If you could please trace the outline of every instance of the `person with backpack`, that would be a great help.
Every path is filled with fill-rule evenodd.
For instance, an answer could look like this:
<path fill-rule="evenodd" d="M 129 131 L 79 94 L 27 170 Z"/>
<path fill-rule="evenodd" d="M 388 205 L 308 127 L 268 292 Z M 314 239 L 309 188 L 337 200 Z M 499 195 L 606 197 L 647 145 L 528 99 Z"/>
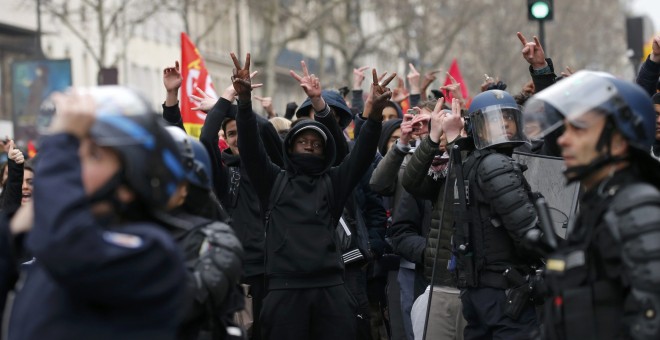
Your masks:
<path fill-rule="evenodd" d="M 337 227 L 346 200 L 369 166 L 376 150 L 385 101 L 392 95 L 385 86 L 394 78 L 390 77 L 380 85 L 374 72 L 374 82 L 366 112 L 369 116 L 352 152 L 339 166 L 331 167 L 335 160 L 334 140 L 325 125 L 310 120 L 299 123 L 288 132 L 284 144 L 285 167 L 281 168 L 269 161 L 258 135 L 255 118 L 251 108 L 250 59 L 249 53 L 243 67 L 232 52 L 235 69 L 232 79 L 239 99 L 237 121 L 241 159 L 258 193 L 266 222 L 266 253 L 265 266 L 268 291 L 261 314 L 262 334 L 264 339 L 350 339 L 355 337 L 357 305 L 344 286 L 341 252 L 338 242 Z M 316 77 L 304 70 L 300 81 L 313 102 L 321 96 L 320 85 Z"/>

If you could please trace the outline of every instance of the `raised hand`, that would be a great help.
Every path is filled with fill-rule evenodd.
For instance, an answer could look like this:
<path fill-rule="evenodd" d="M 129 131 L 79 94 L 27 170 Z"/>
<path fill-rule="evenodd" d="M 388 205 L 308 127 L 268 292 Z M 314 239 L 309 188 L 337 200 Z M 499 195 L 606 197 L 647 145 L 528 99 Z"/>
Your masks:
<path fill-rule="evenodd" d="M 400 142 L 405 145 L 409 143 L 413 136 L 413 120 L 415 116 L 411 114 L 406 113 L 403 117 L 403 120 L 400 126 L 401 131 Z M 414 109 L 420 109 L 416 107 L 415 107 Z M 418 112 L 420 111 L 415 110 Z"/>
<path fill-rule="evenodd" d="M 395 102 L 400 103 L 407 99 L 409 95 L 405 87 L 404 81 L 401 77 L 397 77 L 397 86 L 392 92 L 392 96 L 391 100 Z"/>
<path fill-rule="evenodd" d="M 295 72 L 296 71 L 290 70 L 290 75 L 299 82 L 304 91 L 310 99 L 321 97 L 322 90 L 320 82 L 318 78 L 313 74 L 310 75 L 307 67 L 305 62 L 301 60 L 301 66 L 303 73 L 302 77 Z"/>
<path fill-rule="evenodd" d="M 410 93 L 411 95 L 420 94 L 420 74 L 416 69 L 412 63 L 409 63 L 409 66 L 410 70 L 407 76 L 408 81 L 410 89 Z"/>
<path fill-rule="evenodd" d="M 573 70 L 568 66 L 566 66 L 564 71 L 561 72 L 561 76 L 563 76 L 565 78 L 571 76 L 571 75 L 576 72 Z"/>
<path fill-rule="evenodd" d="M 418 112 L 415 116 L 412 122 L 413 131 L 413 135 L 418 136 L 423 136 L 429 133 L 428 127 L 431 117 L 428 113 L 423 113 L 420 109 L 415 110 Z"/>
<path fill-rule="evenodd" d="M 370 93 L 365 104 L 365 111 L 363 116 L 367 117 L 371 117 L 375 120 L 382 121 L 382 112 L 385 107 L 392 96 L 392 93 L 387 86 L 396 76 L 396 72 L 381 82 L 379 80 L 375 67 L 372 71 L 372 83 L 370 89 Z"/>
<path fill-rule="evenodd" d="M 517 31 L 517 35 L 523 46 L 522 53 L 525 60 L 531 65 L 533 69 L 542 69 L 548 65 L 545 59 L 545 55 L 543 49 L 539 40 L 536 36 L 533 37 L 534 41 L 529 43 L 522 33 L 518 32 Z"/>
<path fill-rule="evenodd" d="M 362 84 L 365 78 L 364 70 L 365 71 L 370 67 L 368 66 L 364 66 L 359 68 L 358 69 L 354 68 L 353 73 L 353 90 L 361 90 L 362 88 Z"/>
<path fill-rule="evenodd" d="M 446 135 L 447 142 L 452 142 L 459 136 L 461 132 L 464 127 L 464 123 L 463 119 L 461 115 L 461 105 L 460 101 L 453 97 L 452 102 L 452 109 L 451 113 L 446 113 L 443 119 L 442 124 L 442 129 Z"/>
<path fill-rule="evenodd" d="M 443 70 L 435 70 L 433 71 L 427 72 L 424 77 L 424 79 L 421 86 L 420 87 L 420 93 L 424 95 L 426 94 L 426 91 L 431 84 L 432 83 L 437 79 L 436 74 L 443 72 L 441 71 Z"/>
<path fill-rule="evenodd" d="M 484 74 L 485 79 L 484 83 L 481 84 L 480 88 L 482 92 L 486 91 L 491 84 L 496 84 L 497 81 L 493 78 L 489 76 L 487 75 L 489 74 Z"/>
<path fill-rule="evenodd" d="M 268 114 L 269 118 L 275 117 L 277 115 L 276 114 L 273 108 L 272 101 L 272 97 L 265 97 L 255 96 L 255 99 L 260 101 L 262 106 L 264 109 Z"/>
<path fill-rule="evenodd" d="M 654 37 L 652 45 L 652 51 L 650 55 L 651 62 L 652 61 L 656 63 L 660 63 L 660 35 L 658 35 Z"/>
<path fill-rule="evenodd" d="M 56 92 L 52 95 L 52 99 L 55 105 L 56 113 L 49 129 L 51 133 L 68 133 L 76 137 L 81 139 L 87 136 L 96 119 L 95 114 L 96 105 L 92 96 L 88 94 L 81 94 L 78 90 L 74 89 L 65 93 Z"/>
<path fill-rule="evenodd" d="M 432 141 L 436 143 L 440 143 L 442 137 L 443 131 L 442 125 L 446 114 L 444 110 L 443 111 L 444 98 L 437 99 L 437 101 L 433 111 L 431 114 L 431 125 L 430 130 L 429 137 Z"/>
<path fill-rule="evenodd" d="M 235 89 L 234 88 L 233 84 L 231 84 L 224 90 L 221 96 L 221 98 L 223 98 L 230 102 L 234 101 L 237 95 L 237 93 Z M 252 89 L 258 88 L 263 86 L 262 82 L 257 84 L 251 84 Z M 250 75 L 251 79 L 255 77 L 258 73 L 258 71 L 253 71 Z"/>
<path fill-rule="evenodd" d="M 181 85 L 183 79 L 180 70 L 180 66 L 178 61 L 175 61 L 175 67 L 168 67 L 163 70 L 163 82 L 165 89 L 169 92 L 178 91 Z"/>
<path fill-rule="evenodd" d="M 190 96 L 191 99 L 196 102 L 197 106 L 191 109 L 197 111 L 201 111 L 206 113 L 211 110 L 217 101 L 217 98 L 212 97 L 197 86 L 195 89 L 201 96 L 191 95 Z"/>
<path fill-rule="evenodd" d="M 458 99 L 460 104 L 462 105 L 466 104 L 462 94 L 461 88 L 461 84 L 457 82 L 455 78 L 448 72 L 447 71 L 446 75 L 450 78 L 451 84 L 447 85 L 441 87 L 441 89 L 451 93 L 452 97 Z"/>
<path fill-rule="evenodd" d="M 230 53 L 233 62 L 235 67 L 233 71 L 232 82 L 234 88 L 240 100 L 248 100 L 250 99 L 252 87 L 250 73 L 250 53 L 247 53 L 246 59 L 244 67 L 241 67 L 239 61 L 234 53 Z"/>
<path fill-rule="evenodd" d="M 8 144 L 9 144 L 8 158 L 18 164 L 20 164 L 24 163 L 25 159 L 23 153 L 17 148 L 16 148 L 13 140 L 9 140 Z"/>

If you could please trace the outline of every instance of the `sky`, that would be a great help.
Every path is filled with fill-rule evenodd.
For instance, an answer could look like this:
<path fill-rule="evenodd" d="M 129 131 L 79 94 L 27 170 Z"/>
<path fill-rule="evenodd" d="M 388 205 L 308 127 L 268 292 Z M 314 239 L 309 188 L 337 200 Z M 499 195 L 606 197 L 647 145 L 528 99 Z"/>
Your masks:
<path fill-rule="evenodd" d="M 660 33 L 660 0 L 631 0 L 631 8 L 634 14 L 640 15 L 645 14 L 649 16 L 652 20 L 654 24 L 655 33 Z"/>

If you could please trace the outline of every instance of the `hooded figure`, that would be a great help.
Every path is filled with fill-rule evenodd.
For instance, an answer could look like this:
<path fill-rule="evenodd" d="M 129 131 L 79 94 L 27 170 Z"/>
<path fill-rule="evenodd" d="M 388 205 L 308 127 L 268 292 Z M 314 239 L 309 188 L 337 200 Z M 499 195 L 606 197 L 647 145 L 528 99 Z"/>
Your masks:
<path fill-rule="evenodd" d="M 342 130 L 346 128 L 350 123 L 353 117 L 352 111 L 347 105 L 341 94 L 335 91 L 327 90 L 322 90 L 322 97 L 335 113 L 339 117 L 338 122 Z M 301 105 L 296 113 L 296 117 L 310 116 L 310 109 L 312 106 L 311 101 L 308 97 Z"/>
<path fill-rule="evenodd" d="M 383 123 L 381 135 L 378 145 L 378 150 L 382 156 L 385 156 L 388 151 L 390 147 L 389 143 L 395 131 L 400 128 L 402 121 L 403 120 L 399 118 L 395 118 Z M 399 138 L 400 134 L 393 140 L 395 141 Z"/>
<path fill-rule="evenodd" d="M 380 117 L 367 120 L 350 155 L 339 166 L 332 166 L 336 157 L 335 142 L 329 130 L 319 122 L 307 119 L 294 125 L 284 139 L 284 168 L 270 161 L 257 132 L 257 121 L 249 100 L 240 102 L 237 117 L 241 163 L 245 168 L 258 195 L 266 222 L 265 262 L 268 296 L 261 311 L 262 335 L 267 339 L 294 338 L 298 339 L 315 338 L 341 338 L 352 337 L 355 331 L 357 309 L 355 301 L 347 292 L 344 286 L 342 254 L 337 242 L 337 225 L 348 197 L 370 165 L 375 152 L 381 129 Z M 300 326 L 302 315 L 309 324 Z M 334 102 L 325 97 L 331 107 Z"/>
<path fill-rule="evenodd" d="M 214 191 L 231 218 L 231 224 L 243 246 L 245 253 L 243 271 L 243 283 L 250 285 L 250 293 L 252 297 L 252 307 L 255 315 L 259 315 L 261 307 L 261 302 L 265 294 L 264 289 L 264 228 L 258 195 L 241 161 L 236 143 L 237 135 L 232 138 L 228 135 L 227 125 L 236 121 L 237 106 L 224 98 L 220 98 L 214 107 L 208 113 L 200 134 L 200 141 L 206 148 L 211 158 Z M 268 159 L 279 166 L 283 165 L 282 143 L 277 132 L 270 122 L 253 112 L 257 125 L 258 137 L 247 137 L 262 140 Z M 218 134 L 221 129 L 225 132 L 226 139 L 237 152 L 233 152 L 231 147 L 221 152 L 218 146 Z M 260 324 L 258 318 L 255 318 L 252 328 L 256 334 L 260 334 Z M 233 133 L 237 132 L 232 125 Z"/>

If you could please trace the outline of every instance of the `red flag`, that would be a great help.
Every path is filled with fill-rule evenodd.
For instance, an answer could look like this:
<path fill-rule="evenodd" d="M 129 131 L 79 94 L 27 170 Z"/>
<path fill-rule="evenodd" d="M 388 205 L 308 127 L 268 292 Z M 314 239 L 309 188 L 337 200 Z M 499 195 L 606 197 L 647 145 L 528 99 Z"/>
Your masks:
<path fill-rule="evenodd" d="M 34 158 L 37 154 L 37 150 L 32 140 L 30 140 L 29 142 L 28 140 L 27 148 L 28 158 Z"/>
<path fill-rule="evenodd" d="M 218 97 L 203 59 L 198 50 L 186 34 L 181 32 L 182 69 L 183 85 L 181 89 L 181 113 L 184 126 L 189 135 L 199 137 L 206 115 L 200 111 L 193 111 L 192 108 L 197 106 L 195 102 L 190 99 L 190 95 L 199 95 L 195 90 L 196 86 L 213 97 Z"/>
<path fill-rule="evenodd" d="M 406 114 L 408 109 L 411 109 L 410 100 L 411 99 L 407 98 L 400 103 L 399 103 L 401 107 L 403 115 L 404 114 Z"/>
<path fill-rule="evenodd" d="M 459 84 L 460 82 L 461 92 L 465 100 L 468 101 L 469 95 L 467 87 L 462 77 L 456 58 L 454 58 L 448 72 L 450 74 L 446 78 L 445 83 L 444 81 L 444 86 L 453 84 L 450 76 L 451 75 Z M 445 91 L 445 103 L 451 104 L 451 100 L 453 96 L 448 92 L 450 91 Z"/>

